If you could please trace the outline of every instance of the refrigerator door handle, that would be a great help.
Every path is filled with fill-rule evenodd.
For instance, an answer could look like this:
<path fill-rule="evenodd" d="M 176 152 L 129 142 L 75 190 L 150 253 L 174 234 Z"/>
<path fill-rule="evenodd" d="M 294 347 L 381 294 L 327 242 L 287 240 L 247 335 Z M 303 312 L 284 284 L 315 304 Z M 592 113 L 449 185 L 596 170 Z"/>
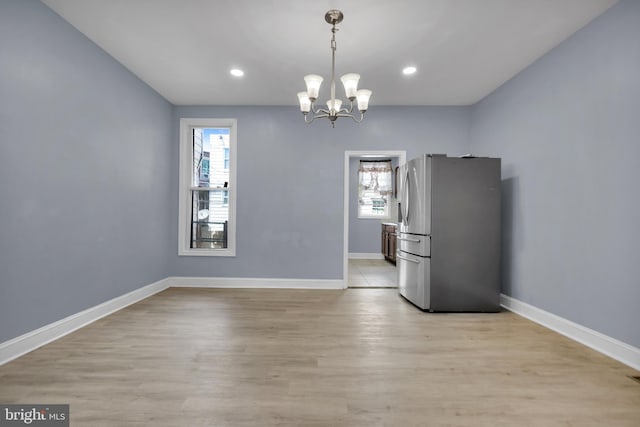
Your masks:
<path fill-rule="evenodd" d="M 408 226 L 409 222 L 410 202 L 409 178 L 410 176 L 409 168 L 407 168 L 407 171 L 405 181 L 405 195 L 404 199 L 405 203 L 405 222 Z"/>
<path fill-rule="evenodd" d="M 396 237 L 397 240 L 410 242 L 415 243 L 419 243 L 422 241 L 419 239 L 414 239 L 406 238 Z"/>
<path fill-rule="evenodd" d="M 420 264 L 420 261 L 418 261 L 408 258 L 402 256 L 398 253 L 396 253 L 396 257 L 403 260 L 418 264 Z"/>

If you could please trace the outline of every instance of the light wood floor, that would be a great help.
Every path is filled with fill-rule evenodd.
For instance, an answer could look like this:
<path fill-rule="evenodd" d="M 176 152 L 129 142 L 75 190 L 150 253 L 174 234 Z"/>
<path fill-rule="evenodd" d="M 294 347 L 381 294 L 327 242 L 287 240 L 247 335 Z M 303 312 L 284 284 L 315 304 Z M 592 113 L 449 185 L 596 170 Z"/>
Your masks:
<path fill-rule="evenodd" d="M 345 291 L 169 289 L 90 325 L 44 347 L 0 367 L 0 403 L 71 403 L 71 426 L 442 426 L 640 426 L 640 384 L 627 377 L 637 372 L 598 353 L 509 312 L 493 314 L 425 314 L 406 302 L 392 289 L 350 289 Z"/>

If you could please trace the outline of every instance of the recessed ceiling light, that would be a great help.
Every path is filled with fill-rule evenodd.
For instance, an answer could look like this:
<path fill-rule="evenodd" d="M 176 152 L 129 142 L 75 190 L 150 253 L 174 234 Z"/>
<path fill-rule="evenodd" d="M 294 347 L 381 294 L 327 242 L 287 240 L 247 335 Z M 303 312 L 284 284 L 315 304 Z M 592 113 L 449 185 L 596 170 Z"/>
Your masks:
<path fill-rule="evenodd" d="M 402 72 L 405 75 L 410 75 L 414 74 L 417 70 L 417 68 L 413 66 L 408 66 L 403 69 Z"/>
<path fill-rule="evenodd" d="M 244 72 L 240 69 L 235 68 L 230 70 L 230 74 L 236 77 L 242 77 L 244 74 Z"/>

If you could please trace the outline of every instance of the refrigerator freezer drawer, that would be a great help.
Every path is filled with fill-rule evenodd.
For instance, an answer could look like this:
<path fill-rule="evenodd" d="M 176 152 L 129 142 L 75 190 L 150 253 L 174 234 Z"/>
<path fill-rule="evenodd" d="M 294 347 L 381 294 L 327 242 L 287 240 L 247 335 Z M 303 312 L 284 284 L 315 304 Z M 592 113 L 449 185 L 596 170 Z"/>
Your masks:
<path fill-rule="evenodd" d="M 396 262 L 398 274 L 398 279 L 399 293 L 408 300 L 425 311 L 430 308 L 430 258 L 421 257 L 406 253 L 398 250 L 396 254 Z"/>
<path fill-rule="evenodd" d="M 415 255 L 424 256 L 430 256 L 431 239 L 430 236 L 408 234 L 404 233 L 400 233 L 397 237 L 398 249 L 401 251 L 410 253 Z"/>

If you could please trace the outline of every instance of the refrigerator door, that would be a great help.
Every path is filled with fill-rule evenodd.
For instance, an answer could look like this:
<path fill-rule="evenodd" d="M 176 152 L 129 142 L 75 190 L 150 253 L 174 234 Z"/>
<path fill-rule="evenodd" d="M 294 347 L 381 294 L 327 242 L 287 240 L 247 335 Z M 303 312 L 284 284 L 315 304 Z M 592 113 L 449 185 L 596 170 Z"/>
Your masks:
<path fill-rule="evenodd" d="M 427 235 L 431 233 L 431 157 L 427 156 L 422 156 L 411 160 L 400 170 L 401 176 L 400 181 L 401 185 L 400 194 L 400 232 L 405 233 Z"/>
<path fill-rule="evenodd" d="M 399 293 L 408 300 L 425 311 L 430 308 L 430 259 L 409 254 L 401 251 L 397 251 L 396 256 L 396 261 L 398 268 L 398 279 Z"/>

